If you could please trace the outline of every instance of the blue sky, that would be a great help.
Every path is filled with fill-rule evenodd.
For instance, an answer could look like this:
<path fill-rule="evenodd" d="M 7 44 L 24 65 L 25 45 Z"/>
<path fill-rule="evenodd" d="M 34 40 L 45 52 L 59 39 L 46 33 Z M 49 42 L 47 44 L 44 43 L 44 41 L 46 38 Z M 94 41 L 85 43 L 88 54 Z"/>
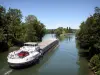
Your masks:
<path fill-rule="evenodd" d="M 50 29 L 54 28 L 52 29 L 59 27 L 65 27 L 70 26 L 70 27 L 75 29 L 76 27 L 76 29 L 79 28 L 80 23 L 83 21 L 85 21 L 88 16 L 94 13 L 94 7 L 98 6 L 99 8 L 100 6 L 100 0 L 0 0 L 0 5 L 2 5 L 6 8 L 8 9 L 9 7 L 14 8 L 20 9 L 21 10 L 23 15 L 23 19 L 22 19 L 24 22 L 25 16 L 26 16 L 30 14 L 35 15 L 40 21 L 46 25 L 46 28 Z"/>

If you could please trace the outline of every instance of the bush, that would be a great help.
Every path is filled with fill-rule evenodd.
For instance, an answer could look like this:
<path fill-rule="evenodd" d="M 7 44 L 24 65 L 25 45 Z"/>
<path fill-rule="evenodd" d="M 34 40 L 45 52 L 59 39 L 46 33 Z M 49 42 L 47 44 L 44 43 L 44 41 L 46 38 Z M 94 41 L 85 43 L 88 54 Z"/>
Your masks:
<path fill-rule="evenodd" d="M 94 55 L 90 60 L 89 66 L 93 69 L 91 70 L 93 70 L 97 72 L 100 68 L 100 54 L 96 55 Z"/>
<path fill-rule="evenodd" d="M 100 75 L 100 71 L 96 71 L 98 72 L 95 74 Z"/>
<path fill-rule="evenodd" d="M 86 21 L 81 23 L 80 28 L 81 29 L 77 32 L 77 36 L 76 34 L 78 41 L 79 39 L 79 43 L 82 48 L 87 48 L 92 47 L 93 49 L 93 47 L 97 49 L 100 49 L 99 45 L 97 44 L 100 44 L 100 40 L 99 42 L 100 38 L 100 31 L 99 33 L 100 27 L 100 21 L 99 23 L 100 19 L 100 8 L 96 7 L 95 9 L 95 13 L 89 17 L 88 17 Z"/>

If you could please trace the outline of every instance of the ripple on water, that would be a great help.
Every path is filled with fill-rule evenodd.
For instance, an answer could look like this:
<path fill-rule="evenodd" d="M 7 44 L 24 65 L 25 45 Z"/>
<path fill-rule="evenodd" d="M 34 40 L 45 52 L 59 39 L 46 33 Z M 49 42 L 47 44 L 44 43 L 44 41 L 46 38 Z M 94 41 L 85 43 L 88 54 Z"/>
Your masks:
<path fill-rule="evenodd" d="M 14 69 L 11 69 L 7 71 L 3 74 L 5 75 L 9 75 L 13 70 Z"/>

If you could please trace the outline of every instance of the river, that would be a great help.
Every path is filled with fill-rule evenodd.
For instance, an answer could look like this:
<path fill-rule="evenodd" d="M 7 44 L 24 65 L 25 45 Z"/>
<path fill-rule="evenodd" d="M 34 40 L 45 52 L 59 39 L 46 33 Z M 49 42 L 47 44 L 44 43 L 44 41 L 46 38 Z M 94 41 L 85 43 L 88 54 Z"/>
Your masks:
<path fill-rule="evenodd" d="M 63 38 L 60 38 L 59 46 L 52 50 L 46 53 L 42 59 L 41 59 L 39 63 L 28 68 L 17 70 L 9 68 L 8 64 L 7 63 L 7 58 L 6 58 L 8 54 L 11 51 L 3 52 L 5 53 L 0 53 L 0 75 L 91 75 L 88 73 L 90 73 L 88 68 L 87 66 L 87 62 L 85 58 L 84 57 L 80 57 L 78 51 L 79 51 L 76 45 L 75 35 L 74 34 L 70 34 Z M 55 38 L 55 36 L 50 34 L 48 34 L 44 36 L 43 40 L 46 40 L 50 38 Z"/>

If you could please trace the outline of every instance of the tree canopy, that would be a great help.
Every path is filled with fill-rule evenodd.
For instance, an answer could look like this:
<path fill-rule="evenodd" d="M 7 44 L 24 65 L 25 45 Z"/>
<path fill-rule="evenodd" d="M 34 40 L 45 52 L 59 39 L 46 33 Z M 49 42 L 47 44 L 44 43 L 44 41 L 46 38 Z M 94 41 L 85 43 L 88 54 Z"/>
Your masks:
<path fill-rule="evenodd" d="M 100 42 L 100 31 L 99 33 L 100 27 L 100 8 L 96 7 L 95 9 L 95 13 L 89 17 L 88 17 L 86 21 L 81 23 L 80 28 L 80 29 L 77 34 L 77 37 L 79 41 L 81 46 L 85 47 L 89 48 L 87 47 L 96 47 L 97 48 L 98 47 L 99 49 L 99 46 L 97 46 Z M 83 46 L 83 45 L 84 45 L 85 46 Z"/>
<path fill-rule="evenodd" d="M 94 14 L 89 16 L 86 21 L 82 22 L 80 26 L 80 30 L 78 32 L 76 36 L 77 36 L 78 42 L 81 48 L 86 48 L 90 51 L 88 53 L 89 55 L 88 56 L 90 60 L 89 66 L 93 69 L 91 70 L 94 70 L 96 73 L 96 75 L 100 75 L 100 70 L 99 72 L 100 68 L 100 64 L 99 66 L 100 58 L 100 8 L 99 7 L 95 7 L 95 13 Z"/>
<path fill-rule="evenodd" d="M 60 36 L 61 34 L 65 34 L 64 35 L 68 33 L 73 33 L 72 29 L 69 27 L 65 28 L 61 27 L 58 27 L 55 31 L 56 36 Z"/>
<path fill-rule="evenodd" d="M 8 11 L 7 9 L 0 5 L 0 46 L 3 41 L 5 43 L 9 46 L 11 46 L 20 44 L 21 41 L 22 43 L 25 42 L 29 41 L 34 42 L 41 41 L 43 36 L 44 36 L 45 32 L 45 25 L 38 20 L 36 16 L 32 15 L 28 15 L 25 19 L 25 21 L 23 24 L 22 19 L 22 13 L 20 9 L 15 9 L 9 8 Z"/>

